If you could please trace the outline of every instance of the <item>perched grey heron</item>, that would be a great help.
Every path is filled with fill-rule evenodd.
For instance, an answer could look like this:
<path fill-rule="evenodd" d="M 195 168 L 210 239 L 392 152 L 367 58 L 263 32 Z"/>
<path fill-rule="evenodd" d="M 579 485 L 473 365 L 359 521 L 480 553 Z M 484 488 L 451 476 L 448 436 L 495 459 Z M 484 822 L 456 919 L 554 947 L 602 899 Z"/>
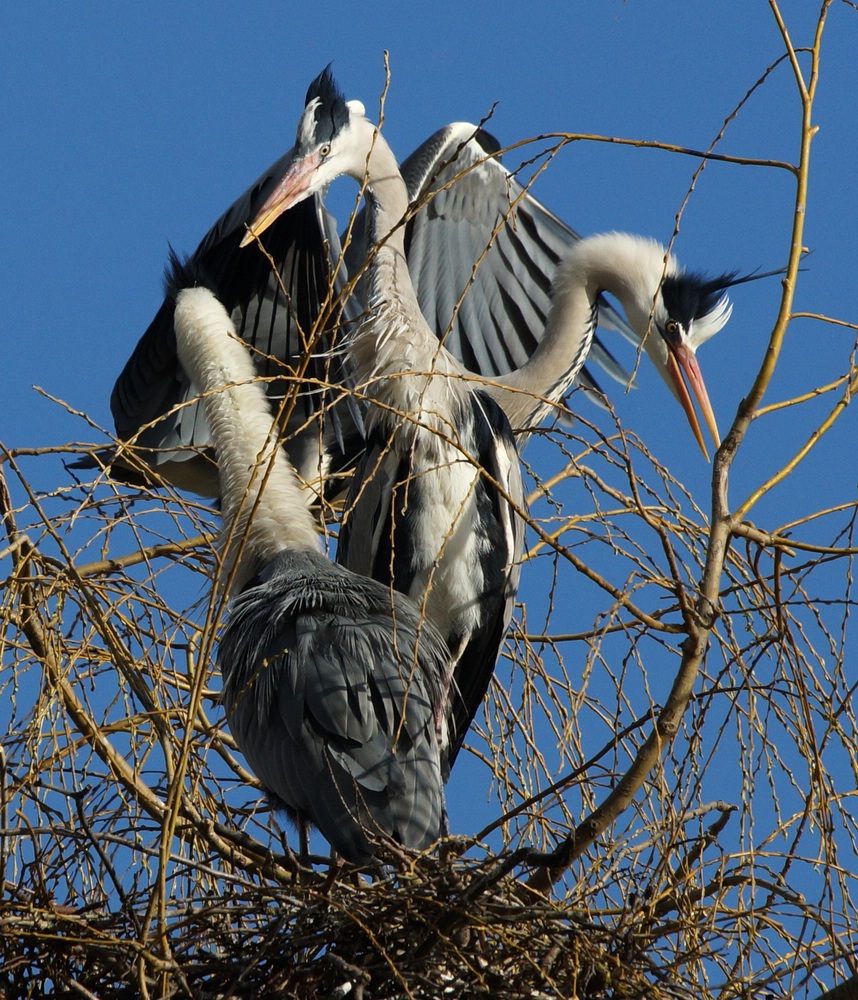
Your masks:
<path fill-rule="evenodd" d="M 447 348 L 472 371 L 488 376 L 504 374 L 524 364 L 543 335 L 555 265 L 579 235 L 530 195 L 498 159 L 499 144 L 489 133 L 469 123 L 454 123 L 435 132 L 401 164 L 411 202 L 420 202 L 431 192 L 431 201 L 408 221 L 405 234 L 406 254 L 422 311 Z M 188 261 L 193 274 L 202 275 L 230 313 L 240 336 L 251 346 L 259 373 L 268 379 L 268 394 L 278 401 L 301 383 L 295 404 L 284 412 L 284 443 L 300 476 L 309 482 L 354 463 L 361 447 L 360 412 L 335 390 L 324 394 L 322 385 L 340 386 L 344 378 L 330 333 L 342 310 L 353 321 L 360 313 L 360 297 L 340 298 L 346 282 L 364 267 L 366 243 L 360 238 L 366 214 L 359 217 L 342 263 L 336 223 L 326 211 L 320 194 L 278 217 L 264 241 L 276 268 L 263 255 L 238 252 L 247 228 L 296 154 L 292 149 L 266 171 L 212 226 Z M 218 483 L 207 422 L 195 388 L 176 360 L 172 297 L 169 293 L 116 380 L 110 403 L 118 439 L 136 444 L 135 454 L 165 480 L 203 495 L 217 495 Z M 627 374 L 596 339 L 589 356 L 612 377 L 625 382 Z M 636 334 L 608 303 L 601 304 L 600 323 L 637 342 Z M 136 478 L 121 452 L 111 469 L 118 478 Z M 583 370 L 584 384 L 596 384 Z"/>
<path fill-rule="evenodd" d="M 510 424 L 501 407 L 442 344 L 423 316 L 408 270 L 402 221 L 410 200 L 394 154 L 355 102 L 347 103 L 327 70 L 311 86 L 291 166 L 252 226 L 258 233 L 299 201 L 307 200 L 341 172 L 366 181 L 368 253 L 365 316 L 341 336 L 345 370 L 357 394 L 365 400 L 366 451 L 354 476 L 337 550 L 337 562 L 412 597 L 444 635 L 451 653 L 451 674 L 442 685 L 448 697 L 437 724 L 445 763 L 451 766 L 489 683 L 511 614 L 519 579 L 524 525 L 516 512 L 525 506 L 520 466 Z M 315 169 L 322 159 L 331 170 Z"/>
<path fill-rule="evenodd" d="M 278 442 L 269 404 L 250 357 L 224 308 L 207 288 L 181 290 L 176 301 L 174 319 L 178 357 L 201 393 L 221 472 L 223 580 L 235 595 L 219 648 L 225 710 L 233 737 L 270 797 L 296 820 L 310 820 L 345 859 L 363 864 L 374 857 L 373 839 L 385 838 L 407 848 L 424 849 L 441 835 L 447 823 L 435 725 L 441 684 L 449 656 L 445 642 L 412 601 L 373 580 L 352 573 L 322 555 L 315 519 L 308 506 L 308 497 Z"/>
<path fill-rule="evenodd" d="M 489 683 L 511 611 L 522 538 L 507 501 L 521 507 L 522 489 L 505 413 L 515 428 L 532 429 L 568 390 L 583 365 L 593 340 L 601 290 L 612 291 L 626 308 L 634 329 L 643 337 L 652 322 L 656 332 L 644 341 L 648 354 L 682 400 L 702 447 L 703 441 L 681 370 L 685 370 L 717 443 L 717 428 L 694 354 L 697 346 L 723 326 L 731 310 L 723 289 L 730 275 L 710 281 L 682 273 L 659 244 L 624 234 L 608 234 L 576 241 L 559 267 L 544 335 L 526 361 L 509 373 L 486 381 L 470 371 L 441 345 L 423 317 L 410 277 L 403 221 L 408 208 L 408 192 L 392 151 L 359 102 L 346 102 L 327 69 L 310 85 L 290 166 L 252 222 L 245 243 L 344 173 L 366 184 L 370 246 L 366 317 L 344 340 L 345 367 L 357 392 L 371 404 L 366 415 L 367 452 L 354 478 L 336 559 L 351 569 L 383 581 L 421 601 L 450 644 L 454 666 L 444 745 L 451 765 Z"/>
<path fill-rule="evenodd" d="M 703 339 L 720 329 L 730 315 L 724 290 L 733 276 L 710 280 L 681 273 L 660 247 L 620 234 L 590 239 L 577 255 L 579 237 L 526 192 L 493 156 L 497 148 L 485 131 L 459 123 L 438 131 L 402 165 L 411 199 L 431 190 L 433 200 L 404 225 L 407 264 L 417 278 L 417 298 L 437 334 L 469 363 L 465 372 L 505 376 L 484 387 L 504 407 L 517 431 L 530 431 L 568 390 L 586 355 L 599 349 L 592 337 L 596 315 L 618 328 L 630 330 L 597 295 L 601 287 L 616 291 L 635 320 L 634 339 L 646 338 L 646 350 L 684 406 L 700 443 L 703 439 L 680 370 L 691 370 L 691 383 L 714 435 L 718 433 L 692 353 Z M 281 176 L 305 156 L 298 144 L 219 220 L 192 257 L 191 264 L 222 297 L 277 397 L 298 377 L 316 385 L 345 383 L 349 378 L 324 331 L 317 351 L 304 351 L 325 304 L 331 278 L 335 296 L 344 286 L 346 269 L 330 272 L 325 240 L 337 258 L 337 232 L 317 195 L 296 203 L 277 217 L 265 239 L 278 273 L 263 255 L 239 250 L 245 227 L 276 189 Z M 176 404 L 198 394 L 174 356 L 172 304 L 168 297 L 117 381 L 111 401 L 120 438 L 134 437 L 151 450 L 150 461 L 175 483 L 210 495 L 217 492 L 215 464 L 202 454 L 192 458 L 178 446 L 188 443 L 205 452 L 211 437 L 202 410 Z M 392 580 L 405 591 L 426 574 L 429 530 L 397 520 L 394 532 L 386 522 L 396 484 L 415 481 L 413 472 L 377 433 L 355 490 L 376 491 L 375 507 L 368 500 L 353 507 L 343 549 L 356 569 Z M 316 389 L 301 396 L 288 421 L 286 446 L 303 480 L 317 479 L 353 451 L 361 416 L 340 403 L 322 429 L 310 418 L 330 405 Z M 456 681 L 467 709 L 452 724 L 452 757 L 489 681 L 484 657 L 474 657 L 484 665 Z M 495 447 L 504 441 L 496 417 L 484 406 L 470 433 Z M 503 623 L 514 579 L 512 569 L 502 590 L 480 584 L 475 591 L 505 596 L 501 618 L 482 607 L 471 613 L 476 621 Z M 339 149 L 351 135 L 352 107 L 343 102 L 329 123 Z M 570 292 L 550 299 L 551 277 L 563 256 Z M 358 239 L 347 249 L 346 262 L 352 275 L 363 266 L 365 247 Z M 471 625 L 460 633 L 470 639 L 490 635 L 484 649 L 496 648 L 503 634 Z M 509 540 L 504 504 L 485 513 Z M 486 542 L 464 550 L 471 569 L 485 554 Z M 344 303 L 346 320 L 360 316 L 360 300 L 355 295 Z M 483 446 L 477 459 L 495 479 L 490 452 Z M 599 356 L 612 374 L 621 375 L 619 367 L 604 352 Z M 454 649 L 464 650 L 453 629 L 447 633 Z M 500 559 L 495 557 L 488 575 L 497 578 Z M 289 293 L 288 303 L 277 288 L 281 279 Z M 420 550 L 416 569 L 408 553 Z M 442 588 L 432 561 L 432 582 Z M 611 271 L 612 254 L 623 263 Z M 558 270 L 555 288 L 564 286 Z"/>

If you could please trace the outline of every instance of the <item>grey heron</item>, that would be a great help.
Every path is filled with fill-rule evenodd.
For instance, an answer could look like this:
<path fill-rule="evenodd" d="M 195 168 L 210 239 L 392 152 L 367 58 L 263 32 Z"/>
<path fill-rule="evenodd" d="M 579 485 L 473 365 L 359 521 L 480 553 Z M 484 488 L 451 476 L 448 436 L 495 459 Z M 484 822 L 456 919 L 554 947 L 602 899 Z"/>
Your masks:
<path fill-rule="evenodd" d="M 524 489 L 512 431 L 503 409 L 440 342 L 423 315 L 409 274 L 402 221 L 409 204 L 408 192 L 392 150 L 356 102 L 346 102 L 327 70 L 311 85 L 291 166 L 252 226 L 258 233 L 299 201 L 308 199 L 342 172 L 366 182 L 369 261 L 366 277 L 366 306 L 363 318 L 340 336 L 345 368 L 357 394 L 365 400 L 366 451 L 353 479 L 337 551 L 337 562 L 405 593 L 422 606 L 445 638 L 451 652 L 451 673 L 443 685 L 447 698 L 438 726 L 445 762 L 451 766 L 489 683 L 511 614 L 519 579 L 523 540 Z M 316 169 L 322 160 L 330 169 Z"/>
<path fill-rule="evenodd" d="M 223 579 L 235 594 L 217 655 L 224 679 L 223 700 L 232 735 L 268 794 L 297 820 L 310 820 L 345 859 L 363 864 L 374 857 L 373 838 L 386 838 L 408 848 L 423 849 L 436 840 L 445 828 L 445 805 L 435 727 L 441 680 L 449 657 L 444 641 L 410 599 L 331 562 L 322 552 L 307 496 L 279 443 L 269 404 L 245 345 L 237 337 L 230 317 L 208 288 L 198 287 L 178 292 L 174 316 L 178 357 L 200 391 L 220 467 L 223 525 Z"/>
<path fill-rule="evenodd" d="M 437 130 L 401 164 L 411 202 L 420 202 L 431 190 L 432 200 L 406 225 L 406 253 L 422 311 L 446 347 L 472 370 L 486 376 L 504 374 L 525 363 L 543 334 L 554 268 L 579 235 L 533 197 L 496 157 L 500 145 L 487 131 L 462 121 Z M 238 253 L 247 227 L 295 156 L 291 149 L 268 169 L 212 226 L 188 261 L 193 273 L 202 275 L 230 312 L 240 336 L 252 347 L 258 371 L 269 379 L 268 393 L 277 400 L 287 394 L 299 376 L 303 387 L 285 416 L 284 443 L 301 477 L 311 482 L 336 467 L 348 468 L 361 449 L 360 416 L 351 399 L 320 388 L 343 380 L 337 353 L 331 353 L 331 329 L 341 307 L 350 320 L 360 312 L 359 296 L 335 304 L 349 277 L 364 267 L 365 243 L 357 237 L 347 246 L 345 264 L 334 268 L 341 247 L 335 222 L 326 211 L 320 194 L 278 217 L 265 239 L 275 267 L 261 254 Z M 218 487 L 209 429 L 195 389 L 176 359 L 172 295 L 168 294 L 116 380 L 110 402 L 118 440 L 136 443 L 135 454 L 166 481 L 204 495 L 216 496 Z M 624 382 L 627 374 L 597 339 L 589 356 L 612 377 Z M 637 335 L 607 302 L 600 309 L 600 323 L 635 341 Z M 117 478 L 136 478 L 121 452 L 112 469 Z M 355 226 L 355 237 L 362 231 L 364 214 Z M 307 354 L 314 328 L 318 334 Z"/>
<path fill-rule="evenodd" d="M 675 385 L 702 447 L 704 443 L 681 371 L 686 371 L 717 443 L 717 428 L 694 355 L 697 345 L 725 325 L 731 309 L 723 290 L 731 275 L 711 280 L 684 274 L 658 244 L 624 234 L 607 234 L 576 241 L 559 267 L 544 335 L 525 362 L 506 375 L 481 380 L 440 344 L 421 313 L 409 273 L 404 224 L 409 195 L 392 151 L 359 102 L 346 102 L 327 69 L 310 85 L 290 165 L 250 226 L 245 245 L 279 218 L 345 173 L 366 185 L 370 252 L 367 282 L 367 318 L 345 337 L 346 368 L 358 392 L 368 400 L 366 454 L 354 478 L 338 548 L 337 561 L 421 599 L 449 642 L 454 666 L 447 716 L 449 731 L 443 745 L 451 765 L 488 686 L 518 580 L 517 560 L 522 544 L 520 526 L 509 510 L 509 500 L 520 509 L 523 495 L 506 420 L 498 419 L 502 408 L 515 428 L 532 429 L 568 390 L 583 365 L 593 339 L 600 293 L 605 289 L 617 295 L 642 338 L 652 322 L 655 332 L 644 345 L 664 378 Z"/>

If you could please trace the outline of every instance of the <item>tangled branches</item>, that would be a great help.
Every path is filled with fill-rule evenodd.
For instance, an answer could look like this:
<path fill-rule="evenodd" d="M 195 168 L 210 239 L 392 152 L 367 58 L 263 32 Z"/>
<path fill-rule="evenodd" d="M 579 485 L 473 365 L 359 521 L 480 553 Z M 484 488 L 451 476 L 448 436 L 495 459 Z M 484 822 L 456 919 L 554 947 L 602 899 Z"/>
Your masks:
<path fill-rule="evenodd" d="M 757 375 L 715 462 L 712 500 L 683 485 L 620 425 L 546 430 L 525 454 L 532 473 L 529 547 L 518 614 L 484 710 L 449 786 L 454 837 L 436 853 L 360 875 L 324 864 L 301 868 L 224 728 L 212 655 L 221 610 L 212 600 L 214 511 L 164 490 L 122 490 L 101 479 L 80 485 L 59 466 L 63 450 L 3 450 L 0 633 L 3 726 L 0 765 L 0 996 L 161 996 L 672 997 L 816 996 L 836 977 L 855 976 L 858 735 L 847 656 L 856 524 L 855 496 L 822 496 L 810 512 L 789 502 L 806 457 L 847 413 L 856 385 L 854 343 L 844 352 L 841 375 L 780 402 L 763 404 L 790 322 L 855 332 L 848 322 L 793 310 L 809 181 L 813 106 L 825 4 L 813 46 L 797 55 L 778 16 L 801 104 L 801 152 L 797 163 L 795 224 L 779 312 Z M 809 416 L 790 459 L 730 500 L 731 475 L 752 422 L 774 421 L 786 409 Z"/>

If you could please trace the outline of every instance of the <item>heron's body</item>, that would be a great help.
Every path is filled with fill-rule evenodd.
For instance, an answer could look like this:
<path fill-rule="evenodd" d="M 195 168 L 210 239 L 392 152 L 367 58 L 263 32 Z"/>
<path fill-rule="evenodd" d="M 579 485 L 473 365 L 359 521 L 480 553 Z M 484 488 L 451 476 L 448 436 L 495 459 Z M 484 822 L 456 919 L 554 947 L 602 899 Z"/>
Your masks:
<path fill-rule="evenodd" d="M 425 320 L 410 275 L 406 247 L 408 193 L 392 151 L 357 102 L 345 102 L 327 70 L 309 88 L 291 164 L 250 226 L 256 235 L 343 173 L 366 185 L 369 262 L 366 280 L 366 317 L 345 340 L 345 365 L 356 391 L 370 403 L 365 417 L 368 450 L 354 478 L 337 558 L 352 569 L 390 584 L 423 603 L 448 640 L 455 665 L 446 720 L 452 731 L 443 739 L 451 763 L 485 692 L 511 611 L 522 544 L 521 528 L 511 509 L 523 506 L 523 491 L 508 422 L 525 436 L 562 397 L 580 371 L 592 345 L 602 290 L 618 294 L 651 358 L 675 390 L 686 394 L 683 402 L 702 446 L 702 437 L 676 362 L 697 372 L 692 343 L 673 344 L 667 336 L 660 294 L 664 274 L 678 269 L 657 244 L 619 233 L 575 241 L 558 268 L 552 302 L 541 339 L 522 363 L 507 374 L 484 380 L 446 350 Z M 718 433 L 700 378 L 694 387 L 714 435 Z M 719 292 L 717 316 L 707 331 L 719 329 L 730 312 Z M 686 318 L 689 331 L 696 314 L 691 310 Z"/>
<path fill-rule="evenodd" d="M 366 318 L 346 341 L 346 363 L 355 387 L 370 401 L 365 417 L 367 447 L 353 480 L 341 532 L 337 558 L 344 566 L 393 586 L 422 605 L 447 641 L 452 656 L 446 708 L 439 731 L 448 766 L 452 765 L 489 684 L 512 611 L 519 580 L 524 528 L 516 509 L 525 507 L 520 467 L 510 424 L 500 407 L 467 376 L 467 370 L 441 345 L 423 317 L 410 279 L 399 222 L 407 208 L 407 194 L 391 150 L 377 135 L 368 169 L 369 228 L 375 245 L 369 268 Z"/>
<path fill-rule="evenodd" d="M 278 444 L 265 392 L 255 381 L 255 369 L 225 310 L 206 288 L 181 291 L 174 314 L 180 360 L 200 390 L 219 463 L 223 516 L 224 581 L 235 597 L 220 644 L 219 660 L 224 679 L 223 701 L 232 734 L 268 794 L 291 814 L 314 823 L 344 858 L 363 863 L 374 857 L 373 838 L 387 838 L 409 848 L 424 849 L 445 829 L 444 799 L 435 726 L 441 686 L 449 655 L 443 640 L 410 599 L 332 563 L 322 554 L 306 493 Z"/>
<path fill-rule="evenodd" d="M 519 578 L 523 531 L 516 509 L 524 506 L 520 467 L 508 420 L 490 396 L 473 382 L 464 366 L 443 347 L 422 314 L 409 274 L 402 221 L 408 206 L 408 193 L 392 151 L 356 104 L 347 104 L 327 73 L 311 86 L 307 108 L 299 126 L 294 169 L 273 192 L 276 214 L 290 208 L 290 200 L 310 197 L 331 175 L 322 171 L 305 182 L 304 169 L 328 142 L 328 125 L 340 123 L 354 133 L 347 145 L 331 143 L 332 169 L 366 181 L 369 257 L 365 317 L 344 339 L 344 362 L 355 391 L 368 403 L 364 419 L 368 448 L 354 477 L 343 523 L 337 557 L 342 564 L 412 596 L 445 637 L 451 654 L 452 677 L 446 678 L 447 703 L 439 719 L 439 736 L 450 765 L 485 693 L 511 613 Z"/>

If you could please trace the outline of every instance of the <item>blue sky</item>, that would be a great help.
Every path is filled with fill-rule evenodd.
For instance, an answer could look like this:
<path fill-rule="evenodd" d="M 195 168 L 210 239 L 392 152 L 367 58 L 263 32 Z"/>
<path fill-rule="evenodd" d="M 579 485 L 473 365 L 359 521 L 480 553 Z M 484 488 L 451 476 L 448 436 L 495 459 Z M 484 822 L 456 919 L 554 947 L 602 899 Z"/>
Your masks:
<path fill-rule="evenodd" d="M 6 304 L 6 353 L 0 375 L 5 407 L 1 438 L 12 447 L 92 438 L 87 428 L 32 392 L 34 383 L 109 427 L 108 397 L 112 382 L 158 305 L 167 242 L 188 253 L 222 210 L 291 143 L 307 83 L 330 60 L 345 94 L 375 108 L 383 81 L 382 51 L 390 50 L 392 75 L 385 134 L 401 156 L 447 120 L 478 120 L 497 104 L 492 128 L 504 143 L 555 130 L 657 140 L 706 149 L 733 108 L 783 49 L 767 2 L 638 2 L 544 4 L 522 17 L 518 5 L 437 3 L 412 13 L 395 5 L 329 3 L 323 25 L 312 6 L 280 3 L 148 5 L 7 5 L 1 14 L 4 101 L 0 112 L 6 151 L 0 164 L 7 237 L 0 249 L 0 279 Z M 798 291 L 796 307 L 848 319 L 855 300 L 848 261 L 858 260 L 858 229 L 849 178 L 858 150 L 854 105 L 857 17 L 846 5 L 834 5 L 826 31 L 806 235 L 813 252 Z M 534 193 L 583 233 L 617 228 L 668 239 L 697 161 L 687 157 L 603 144 L 579 143 L 567 148 L 538 182 Z M 705 170 L 685 212 L 675 250 L 682 264 L 707 271 L 770 269 L 787 261 L 793 182 L 783 172 L 712 163 Z M 724 428 L 756 369 L 778 306 L 776 278 L 736 289 L 733 321 L 700 355 L 716 412 Z M 800 108 L 789 68 L 783 63 L 730 127 L 720 151 L 760 158 L 795 158 Z M 693 489 L 704 486 L 708 473 L 648 372 L 642 372 L 639 391 L 618 400 L 621 414 Z M 772 391 L 776 397 L 841 374 L 851 334 L 796 322 Z M 793 0 L 782 6 L 795 43 L 809 42 L 817 5 Z M 757 476 L 761 461 L 750 446 L 735 475 Z M 768 469 L 785 453 L 768 441 L 762 452 Z M 754 429 L 750 444 L 762 444 L 768 432 Z"/>
<path fill-rule="evenodd" d="M 159 304 L 167 243 L 189 253 L 219 214 L 291 143 L 307 84 L 330 61 L 345 93 L 376 109 L 384 80 L 382 50 L 389 49 L 392 76 L 384 134 L 401 157 L 448 120 L 479 120 L 497 105 L 490 128 L 505 145 L 544 132 L 563 131 L 652 140 L 705 150 L 741 99 L 784 50 L 769 4 L 760 0 L 610 0 L 540 4 L 438 2 L 419 5 L 326 2 L 322 18 L 317 4 L 246 3 L 4 5 L 0 14 L 1 131 L 5 142 L 0 171 L 6 237 L 0 246 L 0 286 L 5 307 L 0 388 L 0 440 L 11 449 L 99 439 L 88 425 L 37 393 L 36 385 L 109 429 L 108 398 L 113 381 Z M 854 176 L 858 155 L 858 12 L 840 2 L 831 8 L 824 39 L 805 241 L 811 251 L 796 294 L 796 309 L 856 322 L 858 215 Z M 565 149 L 539 179 L 533 193 L 582 233 L 621 229 L 669 240 L 698 160 L 659 151 L 580 141 Z M 687 266 L 710 272 L 777 268 L 787 261 L 794 194 L 791 176 L 772 169 L 709 163 L 684 212 L 674 253 Z M 734 314 L 727 328 L 699 353 L 722 434 L 756 374 L 777 312 L 781 289 L 776 277 L 734 289 Z M 850 411 L 792 482 L 754 511 L 754 521 L 772 530 L 825 504 L 855 499 L 856 413 Z M 665 389 L 644 365 L 636 392 L 615 395 L 619 414 L 705 507 L 710 471 Z M 790 67 L 783 62 L 732 122 L 718 151 L 752 158 L 796 160 L 801 108 Z M 831 382 L 847 369 L 855 331 L 799 319 L 792 324 L 767 402 L 786 398 Z M 827 401 L 756 423 L 734 469 L 730 497 L 736 501 L 784 462 L 831 404 Z M 819 5 L 806 0 L 785 0 L 780 7 L 796 46 L 810 44 Z M 43 489 L 67 476 L 59 463 L 33 463 L 27 470 Z M 463 824 L 469 801 L 455 814 Z"/>

